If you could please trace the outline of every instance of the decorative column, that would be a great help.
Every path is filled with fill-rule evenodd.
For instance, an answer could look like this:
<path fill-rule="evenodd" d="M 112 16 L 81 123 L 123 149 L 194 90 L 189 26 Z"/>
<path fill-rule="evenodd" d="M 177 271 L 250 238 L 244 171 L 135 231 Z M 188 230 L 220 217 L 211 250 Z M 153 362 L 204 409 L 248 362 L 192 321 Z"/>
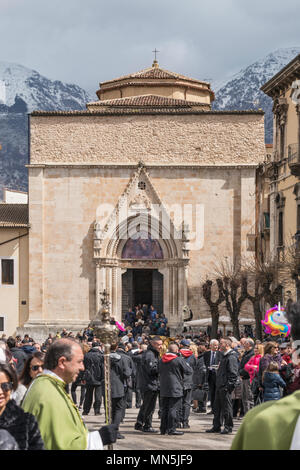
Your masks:
<path fill-rule="evenodd" d="M 109 294 L 104 290 L 101 295 L 102 310 L 98 312 L 94 320 L 91 325 L 96 335 L 104 346 L 104 375 L 105 397 L 105 412 L 106 424 L 108 425 L 112 423 L 112 409 L 111 392 L 110 369 L 110 356 L 111 344 L 117 341 L 119 331 L 116 325 L 110 324 L 109 302 L 108 300 Z M 112 444 L 108 445 L 108 450 L 113 450 L 113 445 Z"/>

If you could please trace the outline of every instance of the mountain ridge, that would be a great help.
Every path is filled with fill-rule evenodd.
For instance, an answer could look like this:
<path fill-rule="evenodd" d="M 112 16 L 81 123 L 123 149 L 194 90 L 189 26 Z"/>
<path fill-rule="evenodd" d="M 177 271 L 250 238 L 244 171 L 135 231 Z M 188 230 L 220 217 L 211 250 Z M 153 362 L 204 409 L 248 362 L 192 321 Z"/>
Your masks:
<path fill-rule="evenodd" d="M 81 110 L 86 108 L 86 103 L 92 99 L 91 95 L 77 85 L 62 82 L 58 80 L 51 80 L 35 71 L 21 65 L 8 62 L 0 61 L 0 143 L 2 147 L 0 151 L 0 194 L 5 187 L 27 191 L 27 170 L 25 165 L 28 161 L 28 119 L 27 114 L 35 110 L 43 110 L 47 111 L 58 110 Z"/>
<path fill-rule="evenodd" d="M 273 103 L 272 99 L 263 93 L 260 88 L 293 59 L 297 55 L 300 53 L 300 47 L 292 47 L 288 48 L 281 48 L 274 51 L 259 59 L 255 62 L 244 68 L 227 80 L 226 84 L 220 84 L 218 89 L 215 90 L 215 101 L 213 104 L 213 109 L 218 110 L 225 110 L 256 109 L 260 108 L 264 110 L 265 114 L 265 137 L 266 143 L 272 143 L 273 121 L 273 115 L 272 111 Z"/>

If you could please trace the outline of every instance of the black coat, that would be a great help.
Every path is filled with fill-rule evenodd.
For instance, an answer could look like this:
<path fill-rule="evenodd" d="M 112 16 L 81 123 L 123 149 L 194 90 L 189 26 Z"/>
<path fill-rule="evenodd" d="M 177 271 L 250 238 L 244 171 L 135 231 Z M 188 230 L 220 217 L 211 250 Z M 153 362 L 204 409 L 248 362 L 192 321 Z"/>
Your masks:
<path fill-rule="evenodd" d="M 193 371 L 192 367 L 188 364 L 182 356 L 176 356 L 174 353 L 174 358 L 168 362 L 164 362 L 163 357 L 159 362 L 160 395 L 162 397 L 179 397 L 183 396 L 184 389 L 184 377 L 188 375 L 192 376 Z"/>
<path fill-rule="evenodd" d="M 140 388 L 142 393 L 149 391 L 155 391 L 159 390 L 158 364 L 160 357 L 158 352 L 150 345 L 147 350 L 142 353 L 141 368 L 141 373 L 142 371 L 141 377 Z"/>
<path fill-rule="evenodd" d="M 130 376 L 132 372 L 128 365 L 128 361 L 118 352 L 111 352 L 110 355 L 110 370 L 111 392 L 111 398 L 117 398 L 124 397 L 125 393 L 125 389 L 127 381 Z M 104 380 L 103 382 L 103 392 L 104 390 Z"/>
<path fill-rule="evenodd" d="M 25 363 L 28 358 L 28 356 L 25 351 L 21 348 L 17 347 L 12 347 L 10 350 L 11 353 L 14 359 L 16 359 L 17 363 L 16 364 L 16 371 L 19 376 L 23 370 L 24 366 Z"/>
<path fill-rule="evenodd" d="M 224 389 L 225 391 L 232 392 L 234 389 L 238 378 L 239 372 L 239 367 L 238 358 L 236 352 L 231 349 L 227 354 L 223 354 L 222 358 L 220 362 L 219 367 L 216 374 L 216 387 L 219 389 Z"/>
<path fill-rule="evenodd" d="M 4 411 L 0 417 L 0 429 L 5 429 L 13 436 L 17 443 L 20 450 L 44 450 L 44 445 L 38 426 L 36 419 L 32 414 L 24 412 L 22 408 L 18 406 L 14 400 L 9 400 Z"/>
<path fill-rule="evenodd" d="M 243 380 L 251 379 L 248 373 L 244 368 L 246 364 L 250 359 L 250 358 L 254 356 L 254 348 L 253 348 L 248 351 L 245 351 L 241 359 L 239 369 L 239 373 Z"/>
<path fill-rule="evenodd" d="M 84 362 L 85 370 L 83 375 L 84 381 L 85 379 L 87 385 L 96 385 L 94 386 L 100 385 L 104 377 L 103 355 L 99 349 L 96 346 L 86 353 L 84 357 Z"/>
<path fill-rule="evenodd" d="M 121 355 L 121 356 L 124 360 L 126 362 L 127 366 L 130 370 L 131 371 L 130 376 L 125 382 L 125 385 L 130 386 L 128 387 L 132 388 L 132 383 L 133 379 L 134 369 L 132 358 L 127 352 L 120 348 L 118 348 L 116 352 Z"/>
<path fill-rule="evenodd" d="M 132 362 L 132 376 L 135 381 L 136 379 L 137 371 L 136 360 L 135 358 L 141 354 L 141 353 L 140 349 L 133 349 L 126 354 L 131 358 Z"/>
<path fill-rule="evenodd" d="M 140 389 L 142 384 L 143 384 L 142 373 L 142 352 L 141 352 L 134 354 L 131 356 L 133 361 L 135 372 L 135 387 L 136 389 Z"/>
<path fill-rule="evenodd" d="M 190 372 L 186 374 L 184 374 L 184 379 L 183 384 L 184 390 L 188 390 L 192 389 L 193 385 L 193 376 L 196 366 L 197 360 L 194 354 L 190 355 L 189 357 L 185 357 L 183 353 L 183 350 L 180 350 L 180 351 L 185 362 L 189 364 L 189 365 L 192 369 L 192 374 L 190 374 Z"/>
<path fill-rule="evenodd" d="M 199 385 L 203 386 L 207 379 L 207 375 L 206 374 L 207 370 L 204 361 L 204 353 L 200 355 L 199 355 L 197 359 L 196 358 L 196 363 L 193 374 L 193 382 L 194 386 Z"/>

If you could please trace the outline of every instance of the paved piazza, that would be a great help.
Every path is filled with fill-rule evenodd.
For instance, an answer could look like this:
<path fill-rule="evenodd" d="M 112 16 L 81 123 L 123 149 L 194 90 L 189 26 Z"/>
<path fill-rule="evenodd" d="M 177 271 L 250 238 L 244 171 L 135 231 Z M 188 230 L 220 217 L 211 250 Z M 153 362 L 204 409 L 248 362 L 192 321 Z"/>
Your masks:
<path fill-rule="evenodd" d="M 134 407 L 126 410 L 125 422 L 120 425 L 120 431 L 126 438 L 118 441 L 113 445 L 114 450 L 158 450 L 162 449 L 167 450 L 229 450 L 233 439 L 242 421 L 234 419 L 234 428 L 232 435 L 208 434 L 204 431 L 212 426 L 212 415 L 198 414 L 191 412 L 190 423 L 191 428 L 186 430 L 183 436 L 162 436 L 159 434 L 145 434 L 139 431 L 134 431 L 134 427 L 138 410 Z M 105 420 L 103 410 L 103 406 L 101 406 L 101 416 L 94 416 L 93 408 L 88 416 L 82 416 L 89 430 L 96 430 L 103 425 Z M 158 418 L 158 409 L 154 412 L 153 427 L 159 429 L 160 420 Z"/>

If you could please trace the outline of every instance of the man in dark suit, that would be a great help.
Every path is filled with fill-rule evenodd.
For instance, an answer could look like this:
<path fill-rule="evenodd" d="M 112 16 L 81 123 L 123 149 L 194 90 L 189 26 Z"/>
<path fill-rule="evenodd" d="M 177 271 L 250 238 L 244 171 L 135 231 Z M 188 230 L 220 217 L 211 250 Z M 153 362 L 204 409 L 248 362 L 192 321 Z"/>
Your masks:
<path fill-rule="evenodd" d="M 85 369 L 82 375 L 84 380 L 86 384 L 86 392 L 84 401 L 83 406 L 83 415 L 88 415 L 92 406 L 93 398 L 94 395 L 94 402 L 93 406 L 95 415 L 100 415 L 101 400 L 102 388 L 102 382 L 104 377 L 103 360 L 103 354 L 100 349 L 100 344 L 97 342 L 92 342 L 92 349 L 85 355 L 84 359 L 84 363 Z"/>
<path fill-rule="evenodd" d="M 117 439 L 124 439 L 124 436 L 119 431 L 119 426 L 124 415 L 124 410 L 126 406 L 125 395 L 125 389 L 124 384 L 132 374 L 132 370 L 129 366 L 129 363 L 124 355 L 120 354 L 120 350 L 116 348 L 118 348 L 118 343 L 114 343 L 111 345 L 110 362 L 110 372 L 111 390 L 112 412 L 112 423 L 117 426 Z M 103 381 L 103 391 L 105 391 L 104 379 Z"/>
<path fill-rule="evenodd" d="M 205 431 L 209 433 L 216 433 L 221 432 L 221 434 L 227 434 L 232 433 L 233 425 L 233 414 L 231 394 L 235 387 L 237 382 L 239 366 L 238 359 L 236 352 L 231 348 L 232 342 L 230 338 L 222 338 L 220 341 L 220 349 L 223 354 L 216 375 L 216 391 L 214 407 L 214 412 L 213 427 Z M 222 424 L 224 424 L 224 429 L 221 431 Z"/>
<path fill-rule="evenodd" d="M 205 352 L 203 356 L 204 362 L 207 372 L 207 382 L 209 387 L 209 391 L 211 406 L 211 410 L 210 414 L 214 414 L 215 408 L 214 408 L 216 388 L 216 372 L 222 357 L 222 353 L 218 350 L 219 346 L 219 341 L 213 338 L 210 342 L 210 350 Z"/>
<path fill-rule="evenodd" d="M 150 340 L 150 344 L 147 350 L 142 353 L 141 365 L 140 369 L 142 373 L 141 376 L 140 389 L 142 394 L 143 400 L 135 425 L 135 430 L 139 430 L 148 433 L 156 433 L 157 431 L 152 426 L 152 418 L 155 408 L 157 399 L 159 395 L 159 376 L 158 367 L 160 356 L 160 351 L 162 347 L 162 341 L 159 336 L 156 336 Z"/>

